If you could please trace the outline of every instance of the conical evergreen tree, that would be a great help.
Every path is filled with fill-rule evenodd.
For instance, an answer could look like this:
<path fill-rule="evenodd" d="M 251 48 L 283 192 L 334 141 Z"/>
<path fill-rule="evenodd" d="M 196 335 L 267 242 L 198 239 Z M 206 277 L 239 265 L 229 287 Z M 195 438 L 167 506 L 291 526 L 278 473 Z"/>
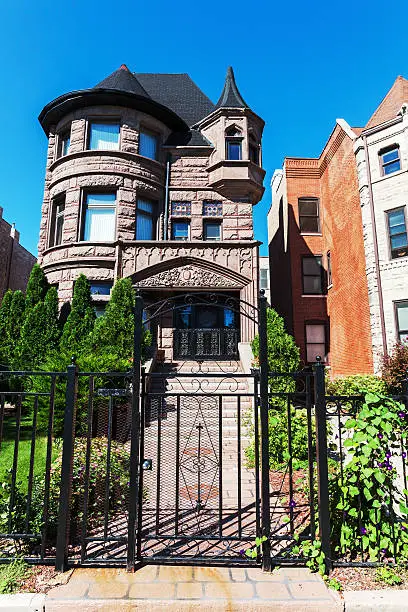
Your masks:
<path fill-rule="evenodd" d="M 33 267 L 28 281 L 26 293 L 26 306 L 27 310 L 34 307 L 38 302 L 44 301 L 46 294 L 49 288 L 49 284 L 42 269 L 39 264 L 35 264 Z"/>
<path fill-rule="evenodd" d="M 61 334 L 59 323 L 59 316 L 58 293 L 56 287 L 51 287 L 47 292 L 45 299 L 45 306 L 47 318 L 47 341 L 49 345 L 49 349 L 48 353 L 58 348 Z"/>
<path fill-rule="evenodd" d="M 21 337 L 18 346 L 18 358 L 23 369 L 35 369 L 45 358 L 49 347 L 48 343 L 47 332 L 48 321 L 47 320 L 47 310 L 44 302 L 40 301 L 32 308 L 27 313 L 21 332 Z"/>
<path fill-rule="evenodd" d="M 110 300 L 107 306 L 105 314 L 96 321 L 95 327 L 90 339 L 91 345 L 91 349 L 95 354 L 106 353 L 116 354 L 122 358 L 130 358 L 133 353 L 134 307 L 134 291 L 130 279 L 118 279 L 113 288 Z"/>
<path fill-rule="evenodd" d="M 62 352 L 71 355 L 79 356 L 85 344 L 88 340 L 88 336 L 93 329 L 95 321 L 95 313 L 92 304 L 90 289 L 90 284 L 85 275 L 81 274 L 75 282 L 71 310 L 63 329 L 60 346 Z"/>
<path fill-rule="evenodd" d="M 25 318 L 25 310 L 26 302 L 24 294 L 20 290 L 13 292 L 13 295 L 10 307 L 10 316 L 6 328 L 6 339 L 8 346 L 9 363 L 15 368 L 20 368 L 18 348 L 23 325 Z"/>
<path fill-rule="evenodd" d="M 10 360 L 9 351 L 9 344 L 7 336 L 7 329 L 9 324 L 11 304 L 12 303 L 13 293 L 11 290 L 8 290 L 3 297 L 0 307 L 0 365 L 8 365 Z"/>

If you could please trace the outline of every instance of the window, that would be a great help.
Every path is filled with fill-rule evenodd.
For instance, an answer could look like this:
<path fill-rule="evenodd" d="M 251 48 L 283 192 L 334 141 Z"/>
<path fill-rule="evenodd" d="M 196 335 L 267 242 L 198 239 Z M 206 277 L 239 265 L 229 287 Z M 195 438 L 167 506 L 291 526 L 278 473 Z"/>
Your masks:
<path fill-rule="evenodd" d="M 151 240 L 155 239 L 156 211 L 156 203 L 146 199 L 139 199 L 137 200 L 136 215 L 136 230 L 135 234 L 136 240 Z"/>
<path fill-rule="evenodd" d="M 63 231 L 64 220 L 65 204 L 65 193 L 57 198 L 53 201 L 52 210 L 52 214 L 50 231 L 49 244 L 50 247 L 59 245 L 62 243 Z"/>
<path fill-rule="evenodd" d="M 257 165 L 259 165 L 259 146 L 253 136 L 250 136 L 249 143 L 249 157 L 250 161 L 251 161 Z"/>
<path fill-rule="evenodd" d="M 57 158 L 59 158 L 65 156 L 69 153 L 70 143 L 70 130 L 65 130 L 59 134 L 58 139 L 57 154 Z"/>
<path fill-rule="evenodd" d="M 222 202 L 212 201 L 204 201 L 203 204 L 203 210 L 202 212 L 203 216 L 222 216 L 223 212 L 223 209 Z"/>
<path fill-rule="evenodd" d="M 203 234 L 204 240 L 215 241 L 221 241 L 221 222 L 204 221 L 203 228 Z"/>
<path fill-rule="evenodd" d="M 328 287 L 331 287 L 333 283 L 332 276 L 331 257 L 331 253 L 329 250 L 327 253 L 327 279 Z"/>
<path fill-rule="evenodd" d="M 408 243 L 407 226 L 405 216 L 405 207 L 404 207 L 387 212 L 389 234 L 391 254 L 391 258 L 396 258 L 408 255 Z"/>
<path fill-rule="evenodd" d="M 157 159 L 157 136 L 153 134 L 146 131 L 140 131 L 139 140 L 139 154 L 154 160 Z"/>
<path fill-rule="evenodd" d="M 402 302 L 395 302 L 397 328 L 398 340 L 401 342 L 408 342 L 408 301 Z"/>
<path fill-rule="evenodd" d="M 115 225 L 116 195 L 113 193 L 88 193 L 86 196 L 86 201 L 83 240 L 92 242 L 97 241 L 111 241 L 115 240 Z"/>
<path fill-rule="evenodd" d="M 112 288 L 113 286 L 113 282 L 109 281 L 102 281 L 98 282 L 91 282 L 90 285 L 90 292 L 92 296 L 109 296 Z"/>
<path fill-rule="evenodd" d="M 189 229 L 190 225 L 189 221 L 183 221 L 172 221 L 172 240 L 180 240 L 185 241 L 189 240 Z"/>
<path fill-rule="evenodd" d="M 303 292 L 305 294 L 323 294 L 323 279 L 322 256 L 307 256 L 302 258 L 302 270 Z"/>
<path fill-rule="evenodd" d="M 190 202 L 182 201 L 174 201 L 172 202 L 171 203 L 171 215 L 174 216 L 190 216 L 191 214 L 191 204 Z"/>
<path fill-rule="evenodd" d="M 400 158 L 399 147 L 395 145 L 379 152 L 382 174 L 387 175 L 400 170 L 401 166 Z"/>
<path fill-rule="evenodd" d="M 232 126 L 227 129 L 225 133 L 226 137 L 226 160 L 242 160 L 242 140 L 241 131 L 234 126 Z"/>
<path fill-rule="evenodd" d="M 96 303 L 92 305 L 96 316 L 96 318 L 98 318 L 104 315 L 106 310 L 106 304 L 104 303 Z"/>
<path fill-rule="evenodd" d="M 119 150 L 119 139 L 120 127 L 118 123 L 101 123 L 93 122 L 90 124 L 89 145 L 89 149 L 94 150 Z"/>
<path fill-rule="evenodd" d="M 299 225 L 301 233 L 320 233 L 319 210 L 319 202 L 318 198 L 298 198 L 299 218 Z"/>
<path fill-rule="evenodd" d="M 326 325 L 323 323 L 307 323 L 305 327 L 306 345 L 306 359 L 308 363 L 315 363 L 317 355 L 318 356 L 322 357 L 323 362 L 327 360 L 326 349 Z"/>
<path fill-rule="evenodd" d="M 269 286 L 269 270 L 266 268 L 261 268 L 260 271 L 260 289 L 268 290 Z"/>

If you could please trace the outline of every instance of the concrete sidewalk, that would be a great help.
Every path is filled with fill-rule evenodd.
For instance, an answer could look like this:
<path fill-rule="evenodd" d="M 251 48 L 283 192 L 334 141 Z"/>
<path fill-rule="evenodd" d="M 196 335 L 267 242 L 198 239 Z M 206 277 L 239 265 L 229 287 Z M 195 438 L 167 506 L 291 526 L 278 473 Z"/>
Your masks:
<path fill-rule="evenodd" d="M 122 569 L 76 569 L 67 585 L 54 588 L 47 594 L 45 612 L 76 611 L 86 612 L 95 611 L 109 612 L 135 610 L 153 611 L 165 609 L 169 611 L 229 611 L 287 611 L 341 612 L 345 606 L 338 594 L 328 589 L 320 577 L 303 568 L 282 568 L 268 575 L 257 568 L 229 568 L 176 566 L 144 566 L 131 575 Z"/>

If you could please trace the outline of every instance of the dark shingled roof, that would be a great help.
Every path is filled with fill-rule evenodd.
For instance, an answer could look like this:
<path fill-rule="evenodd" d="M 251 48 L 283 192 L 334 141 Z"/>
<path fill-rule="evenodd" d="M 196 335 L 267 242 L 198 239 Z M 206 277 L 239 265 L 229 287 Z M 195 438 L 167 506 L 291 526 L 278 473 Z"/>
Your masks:
<path fill-rule="evenodd" d="M 94 87 L 93 89 L 112 89 L 124 91 L 149 98 L 150 96 L 139 82 L 135 76 L 131 73 L 126 65 L 122 64 L 119 69 L 115 71 Z"/>
<path fill-rule="evenodd" d="M 214 105 L 211 101 L 192 80 L 187 74 L 134 73 L 138 81 L 148 93 L 152 99 L 171 109 L 185 121 L 190 126 L 195 124 L 208 115 L 214 110 Z"/>
<path fill-rule="evenodd" d="M 234 108 L 249 108 L 249 107 L 242 97 L 239 91 L 235 81 L 234 73 L 232 67 L 228 67 L 226 78 L 222 93 L 216 105 L 215 104 L 215 109 L 223 107 Z"/>
<path fill-rule="evenodd" d="M 167 146 L 200 146 L 213 147 L 212 143 L 202 134 L 197 130 L 193 129 L 187 132 L 174 132 L 170 134 L 167 140 L 164 144 Z"/>

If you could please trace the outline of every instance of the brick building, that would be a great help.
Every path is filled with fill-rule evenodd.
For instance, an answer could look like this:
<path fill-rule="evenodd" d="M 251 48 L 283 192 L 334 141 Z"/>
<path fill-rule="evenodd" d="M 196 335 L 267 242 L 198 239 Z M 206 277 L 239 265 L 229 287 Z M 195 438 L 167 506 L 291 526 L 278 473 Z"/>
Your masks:
<path fill-rule="evenodd" d="M 286 158 L 283 169 L 275 172 L 272 181 L 272 205 L 268 215 L 269 252 L 271 269 L 271 303 L 282 315 L 300 347 L 303 361 L 308 364 L 320 353 L 330 366 L 332 376 L 378 371 L 382 354 L 391 349 L 397 340 L 406 338 L 408 333 L 408 251 L 406 218 L 406 198 L 408 191 L 408 161 L 407 120 L 404 103 L 408 100 L 408 82 L 400 76 L 365 128 L 352 128 L 343 120 L 339 120 L 319 158 Z"/>
<path fill-rule="evenodd" d="M 223 91 L 217 104 L 213 104 L 186 74 L 132 74 L 125 65 L 93 88 L 62 95 L 44 108 L 39 119 L 49 141 L 39 247 L 39 260 L 50 282 L 58 286 L 60 301 L 71 300 L 75 280 L 81 272 L 89 278 L 96 308 L 102 312 L 116 278 L 128 277 L 142 290 L 147 306 L 166 295 L 180 296 L 187 291 L 208 290 L 256 303 L 258 291 L 258 244 L 253 235 L 252 206 L 262 198 L 264 171 L 261 166 L 261 141 L 264 122 L 248 106 L 237 89 L 232 69 L 228 71 Z M 226 305 L 224 309 L 186 305 L 177 316 L 163 315 L 157 330 L 158 346 L 165 351 L 167 358 L 237 357 L 242 343 L 248 344 L 255 333 L 248 319 L 238 320 Z"/>
<path fill-rule="evenodd" d="M 15 229 L 14 224 L 10 225 L 3 217 L 3 208 L 0 206 L 0 301 L 8 289 L 25 291 L 30 273 L 37 259 L 19 243 L 20 233 Z"/>

